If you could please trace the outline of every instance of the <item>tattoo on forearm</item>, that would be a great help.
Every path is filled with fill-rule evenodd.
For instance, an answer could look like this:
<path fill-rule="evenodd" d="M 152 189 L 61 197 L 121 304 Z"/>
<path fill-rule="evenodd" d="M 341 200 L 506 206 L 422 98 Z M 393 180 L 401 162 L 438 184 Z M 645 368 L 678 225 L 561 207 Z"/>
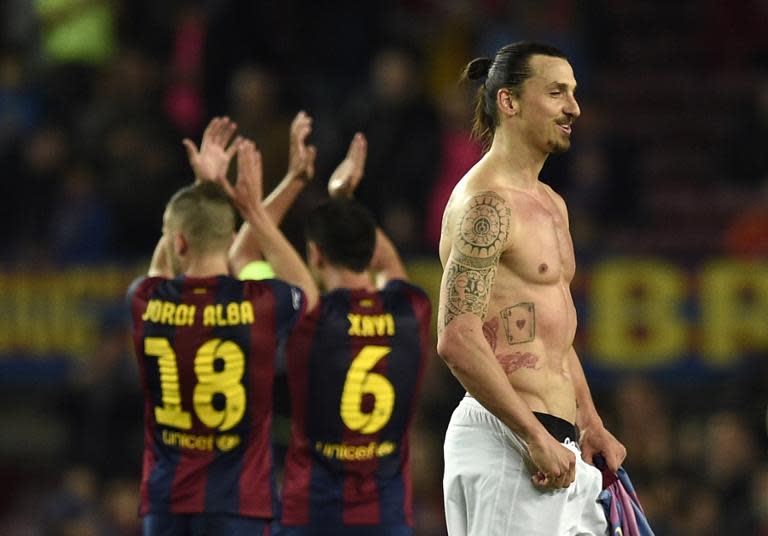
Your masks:
<path fill-rule="evenodd" d="M 502 310 L 500 314 L 504 322 L 507 343 L 510 345 L 533 341 L 535 337 L 535 304 L 530 302 L 522 302 Z"/>
<path fill-rule="evenodd" d="M 467 312 L 475 314 L 482 319 L 485 317 L 498 262 L 509 232 L 510 211 L 503 198 L 494 192 L 487 191 L 477 194 L 469 200 L 468 206 L 459 223 L 454 243 L 454 252 L 451 263 L 446 267 L 446 287 L 448 294 L 444 320 L 445 326 L 458 315 Z"/>

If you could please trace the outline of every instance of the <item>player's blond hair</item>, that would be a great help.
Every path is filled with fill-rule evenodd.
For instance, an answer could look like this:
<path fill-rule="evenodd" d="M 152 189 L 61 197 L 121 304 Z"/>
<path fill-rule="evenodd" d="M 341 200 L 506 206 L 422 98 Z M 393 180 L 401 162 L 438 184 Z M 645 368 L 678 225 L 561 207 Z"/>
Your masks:
<path fill-rule="evenodd" d="M 208 253 L 227 249 L 232 239 L 236 222 L 236 215 L 235 210 L 229 198 L 225 192 L 219 185 L 209 182 L 202 182 L 183 188 L 175 193 L 167 205 L 167 219 L 166 223 L 171 231 L 177 231 L 183 234 L 187 241 L 191 250 L 198 253 Z"/>

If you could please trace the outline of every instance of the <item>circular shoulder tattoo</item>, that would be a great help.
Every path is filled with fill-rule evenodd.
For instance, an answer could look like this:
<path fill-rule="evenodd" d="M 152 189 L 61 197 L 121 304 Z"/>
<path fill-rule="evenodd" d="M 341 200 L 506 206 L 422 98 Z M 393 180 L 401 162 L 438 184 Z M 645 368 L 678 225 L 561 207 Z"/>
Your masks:
<path fill-rule="evenodd" d="M 458 247 L 464 254 L 484 258 L 494 257 L 500 253 L 509 231 L 510 210 L 502 197 L 493 192 L 483 192 L 476 195 L 469 200 L 468 206 L 461 220 L 459 230 Z"/>

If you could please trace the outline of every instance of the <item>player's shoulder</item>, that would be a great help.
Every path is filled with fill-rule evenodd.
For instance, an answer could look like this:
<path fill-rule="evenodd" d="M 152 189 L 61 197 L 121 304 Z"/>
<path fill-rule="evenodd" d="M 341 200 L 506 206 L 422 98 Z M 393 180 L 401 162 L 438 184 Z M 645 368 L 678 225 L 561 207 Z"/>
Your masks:
<path fill-rule="evenodd" d="M 563 197 L 555 191 L 552 187 L 547 184 L 543 182 L 539 182 L 542 189 L 552 200 L 561 211 L 565 214 L 567 214 L 567 206 L 565 201 Z"/>
<path fill-rule="evenodd" d="M 133 280 L 128 287 L 126 295 L 129 302 L 135 297 L 140 299 L 147 296 L 161 283 L 167 279 L 163 277 L 142 275 Z"/>
<path fill-rule="evenodd" d="M 429 296 L 425 290 L 418 286 L 406 280 L 400 279 L 392 279 L 384 287 L 378 290 L 378 293 L 382 298 L 385 303 L 394 304 L 409 304 L 409 309 L 419 318 L 424 322 L 429 322 L 431 318 L 432 305 Z"/>
<path fill-rule="evenodd" d="M 298 287 L 280 279 L 272 278 L 255 280 L 251 279 L 243 280 L 237 279 L 238 283 L 251 290 L 256 294 L 260 292 L 268 292 L 272 294 L 278 299 L 290 298 L 294 308 L 298 308 L 298 303 L 304 299 L 304 292 Z"/>
<path fill-rule="evenodd" d="M 501 175 L 492 169 L 477 165 L 466 174 L 457 185 L 452 195 L 453 207 L 463 214 L 467 211 L 479 205 L 488 205 L 498 208 L 506 208 L 514 206 L 523 194 L 519 189 L 511 187 L 509 177 Z"/>
<path fill-rule="evenodd" d="M 267 289 L 275 291 L 281 291 L 290 287 L 290 284 L 282 280 L 274 278 L 253 279 L 231 278 L 237 284 L 246 288 L 263 289 Z"/>
<path fill-rule="evenodd" d="M 462 231 L 467 231 L 470 225 L 472 230 L 481 231 L 485 222 L 493 227 L 498 226 L 507 227 L 513 215 L 512 209 L 519 205 L 519 199 L 520 193 L 498 180 L 478 180 L 476 181 L 469 181 L 459 197 L 455 199 L 456 221 L 460 226 Z"/>
<path fill-rule="evenodd" d="M 391 293 L 398 294 L 413 295 L 421 298 L 428 299 L 428 296 L 425 290 L 406 279 L 390 279 L 378 292 L 381 294 Z"/>

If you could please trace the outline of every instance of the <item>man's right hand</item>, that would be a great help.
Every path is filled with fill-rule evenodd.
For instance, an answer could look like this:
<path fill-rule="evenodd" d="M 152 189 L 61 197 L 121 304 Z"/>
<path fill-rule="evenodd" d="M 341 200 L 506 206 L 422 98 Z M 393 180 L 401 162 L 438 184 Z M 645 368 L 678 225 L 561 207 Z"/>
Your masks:
<path fill-rule="evenodd" d="M 546 432 L 540 440 L 531 441 L 528 445 L 529 453 L 534 466 L 531 480 L 534 486 L 543 489 L 556 489 L 569 487 L 575 478 L 576 457 L 573 452 L 558 442 Z"/>
<path fill-rule="evenodd" d="M 233 187 L 225 177 L 215 180 L 225 190 L 244 219 L 248 220 L 257 211 L 263 208 L 262 199 L 263 184 L 262 179 L 262 166 L 261 153 L 256 148 L 253 142 L 249 140 L 244 140 L 238 144 L 237 152 L 238 158 L 237 165 L 238 169 L 237 180 Z"/>

